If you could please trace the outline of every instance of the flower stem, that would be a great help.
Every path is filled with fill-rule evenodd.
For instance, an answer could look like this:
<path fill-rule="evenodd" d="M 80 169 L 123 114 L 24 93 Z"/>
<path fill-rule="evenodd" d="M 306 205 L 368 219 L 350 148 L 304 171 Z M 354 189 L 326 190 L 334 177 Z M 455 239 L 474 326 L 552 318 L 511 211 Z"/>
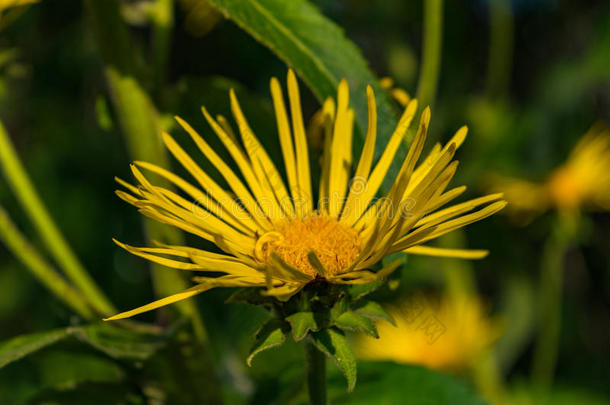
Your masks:
<path fill-rule="evenodd" d="M 38 231 L 44 243 L 59 266 L 76 287 L 98 312 L 106 315 L 116 312 L 113 306 L 85 269 L 72 250 L 48 212 L 27 174 L 2 123 L 0 121 L 0 164 L 13 191 Z"/>
<path fill-rule="evenodd" d="M 419 101 L 419 107 L 420 111 L 433 102 L 436 93 L 439 75 L 442 44 L 443 6 L 443 0 L 426 0 L 424 3 L 424 30 L 422 59 L 417 93 L 417 97 Z"/>
<path fill-rule="evenodd" d="M 562 299 L 563 267 L 565 254 L 576 236 L 577 225 L 573 219 L 560 217 L 545 245 L 542 258 L 539 290 L 540 302 L 539 306 L 540 312 L 540 321 L 538 327 L 538 334 L 535 347 L 532 368 L 532 380 L 539 387 L 544 390 L 551 386 L 557 359 L 561 324 Z"/>
<path fill-rule="evenodd" d="M 306 363 L 307 381 L 310 405 L 326 405 L 327 402 L 326 397 L 326 358 L 324 354 L 316 348 L 316 347 L 312 342 L 306 341 L 305 346 Z"/>
<path fill-rule="evenodd" d="M 514 26 L 513 15 L 511 7 L 510 0 L 492 0 L 489 2 L 490 20 L 490 38 L 488 62 L 487 85 L 487 91 L 488 97 L 494 99 L 506 96 L 508 91 L 512 65 Z"/>

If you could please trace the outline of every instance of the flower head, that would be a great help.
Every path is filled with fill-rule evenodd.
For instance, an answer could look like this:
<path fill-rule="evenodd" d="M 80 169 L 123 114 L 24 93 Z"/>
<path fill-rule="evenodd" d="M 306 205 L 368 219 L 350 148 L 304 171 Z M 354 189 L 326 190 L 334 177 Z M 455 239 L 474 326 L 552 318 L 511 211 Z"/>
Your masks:
<path fill-rule="evenodd" d="M 497 176 L 491 181 L 494 189 L 502 189 L 508 201 L 512 212 L 531 216 L 553 208 L 564 213 L 576 212 L 582 209 L 610 211 L 610 131 L 600 127 L 594 127 L 578 141 L 565 162 L 553 170 L 543 182 L 538 183 L 510 177 Z"/>
<path fill-rule="evenodd" d="M 118 196 L 136 207 L 145 215 L 214 243 L 221 251 L 213 252 L 187 246 L 134 247 L 116 242 L 131 253 L 172 268 L 217 274 L 194 277 L 195 287 L 109 319 L 125 318 L 181 300 L 215 287 L 267 287 L 263 293 L 284 302 L 314 280 L 332 284 L 368 284 L 385 277 L 398 267 L 399 260 L 379 270 L 372 269 L 386 255 L 396 252 L 477 258 L 486 255 L 485 251 L 444 250 L 421 245 L 444 234 L 491 215 L 506 206 L 499 193 L 440 209 L 465 191 L 465 186 L 446 190 L 458 166 L 453 156 L 466 137 L 467 128 L 463 126 L 445 146 L 437 144 L 418 166 L 430 120 L 430 109 L 424 109 L 415 138 L 390 189 L 382 199 L 376 197 L 416 112 L 417 101 L 409 101 L 380 158 L 374 163 L 378 127 L 374 91 L 368 86 L 369 124 L 362 152 L 352 173 L 352 142 L 354 111 L 350 108 L 348 83 L 344 80 L 340 83 L 336 102 L 329 98 L 316 116 L 316 122 L 325 135 L 321 174 L 315 204 L 306 134 L 301 110 L 298 83 L 291 69 L 288 73 L 288 111 L 278 79 L 271 79 L 271 89 L 285 171 L 284 178 L 248 124 L 234 93 L 230 93 L 231 109 L 237 124 L 240 141 L 224 117 L 213 118 L 204 107 L 203 115 L 231 156 L 240 173 L 235 172 L 187 122 L 177 118 L 203 155 L 226 181 L 230 190 L 225 190 L 185 152 L 169 134 L 163 132 L 163 140 L 169 151 L 196 181 L 196 185 L 159 166 L 144 162 L 136 162 L 131 166 L 138 186 L 118 180 L 128 191 L 117 191 Z M 152 184 L 142 170 L 158 175 L 173 185 L 180 193 Z"/>
<path fill-rule="evenodd" d="M 395 326 L 388 323 L 379 324 L 378 328 L 380 339 L 375 339 L 365 335 L 359 335 L 355 343 L 355 351 L 361 358 L 371 360 L 387 360 L 399 363 L 419 364 L 435 369 L 456 370 L 467 366 L 500 335 L 499 323 L 490 319 L 487 315 L 484 306 L 477 297 L 468 297 L 452 298 L 444 295 L 439 302 L 423 296 L 419 296 L 405 300 L 392 307 L 389 311 L 395 321 Z"/>

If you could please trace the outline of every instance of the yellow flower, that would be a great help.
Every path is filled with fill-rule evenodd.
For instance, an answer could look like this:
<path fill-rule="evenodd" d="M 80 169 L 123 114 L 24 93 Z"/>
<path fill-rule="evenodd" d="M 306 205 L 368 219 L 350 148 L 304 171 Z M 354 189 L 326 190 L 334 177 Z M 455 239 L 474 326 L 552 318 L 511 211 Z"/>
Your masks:
<path fill-rule="evenodd" d="M 352 132 L 355 112 L 349 106 L 348 84 L 344 79 L 339 85 L 337 103 L 329 98 L 321 107 L 325 119 L 320 121 L 327 132 L 317 202 L 314 206 L 307 144 L 296 77 L 290 69 L 288 73 L 289 116 L 278 79 L 271 79 L 271 91 L 288 185 L 246 121 L 234 93 L 230 93 L 231 108 L 239 130 L 241 144 L 224 117 L 213 118 L 204 107 L 203 115 L 233 159 L 241 174 L 235 173 L 191 126 L 181 119 L 176 118 L 203 154 L 229 185 L 230 191 L 224 189 L 189 156 L 168 133 L 162 133 L 165 146 L 197 182 L 198 187 L 169 171 L 150 163 L 134 162 L 132 171 L 139 184 L 134 186 L 117 179 L 130 192 L 116 191 L 120 197 L 138 208 L 144 215 L 183 230 L 215 244 L 222 253 L 185 246 L 134 247 L 116 242 L 131 253 L 175 269 L 218 274 L 194 277 L 195 287 L 109 319 L 125 318 L 190 297 L 215 287 L 266 287 L 264 293 L 285 301 L 313 280 L 342 284 L 367 284 L 385 277 L 398 267 L 398 261 L 377 271 L 371 269 L 385 256 L 394 252 L 474 258 L 485 257 L 486 251 L 447 250 L 419 245 L 493 214 L 506 206 L 498 193 L 438 210 L 466 190 L 464 186 L 446 190 L 458 166 L 453 156 L 466 137 L 467 128 L 461 127 L 446 146 L 436 145 L 424 161 L 416 168 L 430 122 L 430 109 L 424 109 L 416 136 L 391 189 L 381 200 L 375 198 L 416 111 L 416 100 L 409 103 L 379 160 L 374 164 L 374 148 L 377 137 L 377 119 L 375 98 L 372 89 L 368 86 L 369 124 L 364 145 L 352 179 Z M 141 169 L 160 176 L 174 185 L 182 194 L 151 184 Z"/>
<path fill-rule="evenodd" d="M 28 5 L 36 3 L 37 3 L 41 0 L 0 0 L 0 11 L 11 8 L 16 7 Z"/>
<path fill-rule="evenodd" d="M 565 163 L 553 170 L 543 182 L 539 183 L 514 178 L 497 176 L 490 181 L 493 185 L 492 189 L 499 189 L 503 190 L 513 212 L 531 216 L 553 208 L 564 213 L 572 213 L 582 209 L 610 211 L 610 130 L 599 127 L 595 127 L 582 137 L 573 149 Z"/>
<path fill-rule="evenodd" d="M 450 298 L 446 296 L 441 298 L 439 305 L 435 305 L 432 299 L 420 296 L 403 301 L 389 310 L 396 322 L 396 327 L 386 322 L 378 325 L 379 339 L 359 334 L 355 343 L 355 351 L 360 358 L 371 360 L 387 360 L 397 362 L 423 365 L 433 369 L 454 370 L 468 366 L 475 358 L 499 336 L 499 325 L 488 318 L 481 302 L 475 297 Z"/>
<path fill-rule="evenodd" d="M 408 105 L 409 101 L 411 101 L 411 97 L 408 92 L 403 89 L 394 86 L 394 80 L 390 77 L 384 77 L 379 80 L 380 86 L 385 90 L 387 90 L 392 97 L 400 106 L 405 107 Z"/>

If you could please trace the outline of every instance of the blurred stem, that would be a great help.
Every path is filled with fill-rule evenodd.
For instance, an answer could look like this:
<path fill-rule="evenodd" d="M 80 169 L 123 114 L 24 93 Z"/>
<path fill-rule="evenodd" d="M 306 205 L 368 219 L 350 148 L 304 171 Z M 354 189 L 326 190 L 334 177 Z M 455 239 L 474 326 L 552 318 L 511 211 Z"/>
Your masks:
<path fill-rule="evenodd" d="M 507 97 L 510 80 L 512 64 L 514 25 L 513 16 L 511 8 L 510 0 L 490 0 L 489 4 L 490 20 L 490 35 L 488 61 L 487 92 L 487 96 L 492 99 Z"/>
<path fill-rule="evenodd" d="M 117 0 L 84 0 L 91 18 L 94 35 L 103 63 L 110 94 L 121 128 L 126 137 L 130 153 L 134 159 L 152 162 L 163 167 L 168 167 L 167 155 L 162 145 L 160 137 L 161 128 L 158 119 L 158 114 L 149 96 L 136 78 L 135 62 L 133 57 L 134 53 L 127 29 L 121 18 Z M 169 270 L 159 265 L 153 264 L 152 269 L 154 287 L 157 296 L 163 297 L 187 288 L 186 282 L 179 272 Z M 157 241 L 172 244 L 183 244 L 182 234 L 177 229 L 146 219 L 145 228 L 149 241 Z M 200 342 L 204 344 L 207 340 L 207 334 L 194 300 L 184 300 L 175 305 L 185 315 L 192 319 L 194 330 Z"/>
<path fill-rule="evenodd" d="M 506 391 L 498 363 L 493 349 L 487 349 L 479 358 L 475 360 L 474 367 L 474 376 L 476 384 L 479 388 L 483 396 L 495 405 L 504 405 L 508 403 L 506 399 Z"/>
<path fill-rule="evenodd" d="M 501 405 L 506 404 L 506 390 L 493 347 L 490 347 L 474 360 L 472 367 L 475 382 L 481 394 L 495 405 Z M 478 295 L 475 276 L 471 262 L 467 260 L 449 259 L 443 259 L 443 269 L 448 292 L 452 300 L 458 300 L 467 299 Z M 446 235 L 440 239 L 440 246 L 450 248 L 466 248 L 466 238 L 463 230 L 458 230 Z"/>
<path fill-rule="evenodd" d="M 539 313 L 538 334 L 535 346 L 532 368 L 532 380 L 540 388 L 544 390 L 550 388 L 553 380 L 556 365 L 560 334 L 562 305 L 563 264 L 565 255 L 576 237 L 577 221 L 575 217 L 560 216 L 545 244 L 542 257 L 539 292 Z"/>
<path fill-rule="evenodd" d="M 171 35 L 174 21 L 174 0 L 157 0 L 152 10 L 153 36 L 153 59 L 155 87 L 158 90 L 165 79 L 171 39 Z"/>
<path fill-rule="evenodd" d="M 443 0 L 424 0 L 424 7 L 423 48 L 419 82 L 417 92 L 417 97 L 419 101 L 419 107 L 420 111 L 427 106 L 433 103 L 436 93 L 439 75 L 440 67 L 442 44 L 443 6 Z"/>
<path fill-rule="evenodd" d="M 326 405 L 327 401 L 326 396 L 327 396 L 326 365 L 326 359 L 325 354 L 320 351 L 311 341 L 305 341 L 306 370 L 307 376 L 307 382 L 309 397 L 309 401 L 310 405 Z"/>
<path fill-rule="evenodd" d="M 52 219 L 29 178 L 22 164 L 4 127 L 0 121 L 0 162 L 8 182 L 23 207 L 34 224 L 44 243 L 60 267 L 96 310 L 103 314 L 108 315 L 115 312 L 114 307 L 95 283 L 71 249 L 58 228 Z"/>
<path fill-rule="evenodd" d="M 0 205 L 0 238 L 12 252 L 40 282 L 44 285 L 60 300 L 84 318 L 89 320 L 93 320 L 98 317 L 89 306 L 87 301 L 60 276 L 42 257 L 29 243 L 12 222 L 7 212 Z"/>

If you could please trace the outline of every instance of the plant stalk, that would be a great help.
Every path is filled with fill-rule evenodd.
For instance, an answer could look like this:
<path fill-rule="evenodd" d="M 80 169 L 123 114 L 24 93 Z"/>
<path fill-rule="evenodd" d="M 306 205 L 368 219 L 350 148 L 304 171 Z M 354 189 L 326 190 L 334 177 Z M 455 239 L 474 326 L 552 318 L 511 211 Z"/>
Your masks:
<path fill-rule="evenodd" d="M 427 106 L 433 103 L 436 93 L 439 77 L 442 46 L 443 10 L 443 0 L 426 0 L 424 3 L 424 25 L 422 59 L 421 63 L 419 81 L 417 91 L 417 97 L 419 101 L 419 107 L 420 111 Z"/>
<path fill-rule="evenodd" d="M 0 123 L 0 165 L 10 186 L 39 233 L 44 243 L 59 266 L 74 284 L 97 311 L 105 315 L 109 315 L 117 311 L 113 306 L 89 274 L 71 249 L 57 226 L 51 217 L 28 176 L 1 121 Z"/>
<path fill-rule="evenodd" d="M 70 286 L 52 266 L 46 262 L 36 249 L 31 245 L 12 222 L 7 212 L 0 205 L 0 238 L 8 248 L 42 284 L 46 286 L 56 297 L 84 318 L 89 320 L 93 320 L 97 317 L 87 301 L 80 293 Z"/>
<path fill-rule="evenodd" d="M 539 307 L 540 315 L 538 329 L 538 334 L 535 346 L 532 367 L 532 381 L 543 390 L 549 389 L 552 383 L 557 360 L 561 325 L 562 299 L 563 269 L 564 258 L 576 235 L 577 226 L 573 218 L 560 216 L 558 221 L 545 245 L 542 257 L 539 292 L 540 300 Z"/>
<path fill-rule="evenodd" d="M 487 80 L 487 96 L 491 99 L 503 98 L 507 95 L 509 87 L 511 73 L 514 36 L 514 21 L 511 7 L 510 0 L 489 0 L 490 24 L 490 35 Z"/>
<path fill-rule="evenodd" d="M 305 348 L 307 381 L 310 405 L 326 405 L 327 401 L 326 361 L 326 357 L 311 341 L 305 341 Z"/>

